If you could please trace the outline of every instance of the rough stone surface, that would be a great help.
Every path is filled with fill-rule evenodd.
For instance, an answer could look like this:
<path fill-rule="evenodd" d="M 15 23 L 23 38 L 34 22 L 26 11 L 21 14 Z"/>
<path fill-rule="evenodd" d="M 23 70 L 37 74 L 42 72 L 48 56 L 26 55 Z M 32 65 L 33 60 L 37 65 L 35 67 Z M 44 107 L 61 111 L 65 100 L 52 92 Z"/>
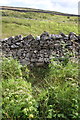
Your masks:
<path fill-rule="evenodd" d="M 35 39 L 32 35 L 25 36 L 27 37 L 22 37 L 22 35 L 20 35 L 13 37 L 13 36 L 9 38 L 4 39 L 2 40 L 1 38 L 0 42 L 2 46 L 2 50 L 3 56 L 8 57 L 12 56 L 15 60 L 17 57 L 22 64 L 26 64 L 32 66 L 41 66 L 45 64 L 49 64 L 50 62 L 50 60 L 51 56 L 56 58 L 60 58 L 68 54 L 69 53 L 71 53 L 71 57 L 79 57 L 80 53 L 80 36 L 79 36 L 72 32 L 69 33 L 69 35 L 65 35 L 64 33 L 59 34 L 61 35 L 50 34 L 47 32 L 42 33 L 39 37 L 38 35 Z M 0 47 L 1 49 L 1 45 Z"/>

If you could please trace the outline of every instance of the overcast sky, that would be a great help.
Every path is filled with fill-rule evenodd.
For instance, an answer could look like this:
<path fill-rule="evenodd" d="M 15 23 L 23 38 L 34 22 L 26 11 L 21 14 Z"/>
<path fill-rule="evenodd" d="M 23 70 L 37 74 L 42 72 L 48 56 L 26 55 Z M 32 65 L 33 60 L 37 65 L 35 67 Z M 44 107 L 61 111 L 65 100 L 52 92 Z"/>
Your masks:
<path fill-rule="evenodd" d="M 61 12 L 66 13 L 74 14 L 78 14 L 78 4 L 79 0 L 0 0 L 0 6 L 8 6 L 23 7 L 36 8 L 45 10 L 49 10 Z"/>

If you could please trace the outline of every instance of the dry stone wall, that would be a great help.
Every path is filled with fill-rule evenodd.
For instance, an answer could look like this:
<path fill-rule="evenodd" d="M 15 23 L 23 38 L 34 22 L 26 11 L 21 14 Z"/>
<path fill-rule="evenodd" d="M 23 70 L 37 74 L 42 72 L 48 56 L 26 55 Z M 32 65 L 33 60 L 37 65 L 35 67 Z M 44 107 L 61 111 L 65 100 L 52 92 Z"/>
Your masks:
<path fill-rule="evenodd" d="M 61 35 L 50 34 L 47 32 L 43 32 L 39 37 L 38 35 L 35 39 L 32 35 L 25 36 L 27 37 L 22 37 L 22 35 L 20 35 L 13 37 L 8 38 L 0 40 L 1 44 L 2 54 L 2 56 L 8 57 L 12 57 L 11 56 L 15 59 L 17 59 L 21 62 L 19 63 L 25 64 L 31 66 L 43 66 L 45 64 L 49 64 L 50 62 L 51 57 L 60 58 L 64 57 L 65 56 L 70 55 L 72 57 L 79 57 L 80 49 L 80 36 L 79 36 L 72 32 L 68 34 L 70 35 L 66 35 L 63 33 L 59 34 Z"/>

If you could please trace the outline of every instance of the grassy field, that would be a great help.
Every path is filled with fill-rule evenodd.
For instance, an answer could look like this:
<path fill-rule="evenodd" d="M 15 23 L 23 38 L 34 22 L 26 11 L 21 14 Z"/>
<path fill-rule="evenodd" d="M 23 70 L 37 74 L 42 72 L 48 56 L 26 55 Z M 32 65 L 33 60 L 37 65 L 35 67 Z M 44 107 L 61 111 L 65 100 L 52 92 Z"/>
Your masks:
<path fill-rule="evenodd" d="M 54 15 L 46 13 L 37 13 L 31 12 L 27 13 L 8 10 L 1 10 L 2 14 L 2 38 L 13 36 L 20 34 L 22 34 L 24 36 L 31 34 L 34 36 L 40 35 L 43 31 L 47 31 L 52 34 L 60 34 L 58 33 L 62 32 L 66 34 L 69 34 L 69 32 L 76 32 L 74 33 L 78 34 L 78 18 L 76 17 L 71 17 L 58 15 Z"/>

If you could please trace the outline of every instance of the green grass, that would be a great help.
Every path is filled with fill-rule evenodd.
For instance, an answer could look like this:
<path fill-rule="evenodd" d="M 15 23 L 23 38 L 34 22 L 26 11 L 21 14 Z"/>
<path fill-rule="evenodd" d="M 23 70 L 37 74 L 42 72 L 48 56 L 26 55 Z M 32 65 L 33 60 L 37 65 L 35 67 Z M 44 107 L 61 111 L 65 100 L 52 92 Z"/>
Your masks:
<path fill-rule="evenodd" d="M 60 34 L 58 33 L 62 32 L 66 34 L 69 34 L 69 32 L 74 31 L 72 32 L 78 33 L 77 24 L 76 24 L 73 26 L 74 23 L 73 22 L 69 22 L 63 23 L 64 22 L 60 23 L 61 22 L 54 20 L 56 21 L 46 20 L 48 21 L 40 20 L 41 21 L 37 20 L 32 20 L 16 18 L 3 17 L 2 22 L 3 26 L 2 24 L 2 35 L 4 38 L 7 37 L 14 36 L 20 34 L 24 35 L 22 36 L 26 35 L 31 34 L 35 36 L 40 35 L 43 31 L 47 31 L 52 34 Z"/>
<path fill-rule="evenodd" d="M 4 58 L 1 64 L 2 64 L 2 88 L 3 86 L 2 93 L 2 100 L 3 98 L 2 107 L 3 107 L 2 112 L 3 116 L 3 120 L 8 119 L 13 120 L 20 119 L 18 120 L 29 118 L 42 118 L 40 119 L 49 118 L 57 119 L 72 120 L 78 120 L 80 119 L 79 115 L 80 111 L 80 100 L 79 96 L 80 96 L 79 90 L 79 86 L 78 81 L 79 83 L 78 74 L 78 65 L 79 64 L 68 61 L 68 63 L 64 65 L 55 61 L 52 62 L 46 69 L 44 68 L 36 68 L 32 70 L 34 71 L 30 70 L 27 66 L 22 66 L 18 61 L 11 58 Z"/>
<path fill-rule="evenodd" d="M 8 10 L 2 10 L 2 17 L 3 15 L 2 20 L 2 38 L 13 36 L 20 34 L 22 34 L 24 36 L 31 34 L 34 36 L 40 35 L 43 31 L 47 31 L 52 34 L 60 34 L 58 33 L 62 32 L 66 34 L 69 34 L 69 32 L 76 32 L 74 33 L 78 34 L 78 23 L 77 19 L 79 18 L 75 17 L 69 17 L 69 18 L 66 16 L 57 15 L 53 15 L 46 13 L 36 13 L 32 12 L 26 13 L 20 12 L 16 12 Z"/>

